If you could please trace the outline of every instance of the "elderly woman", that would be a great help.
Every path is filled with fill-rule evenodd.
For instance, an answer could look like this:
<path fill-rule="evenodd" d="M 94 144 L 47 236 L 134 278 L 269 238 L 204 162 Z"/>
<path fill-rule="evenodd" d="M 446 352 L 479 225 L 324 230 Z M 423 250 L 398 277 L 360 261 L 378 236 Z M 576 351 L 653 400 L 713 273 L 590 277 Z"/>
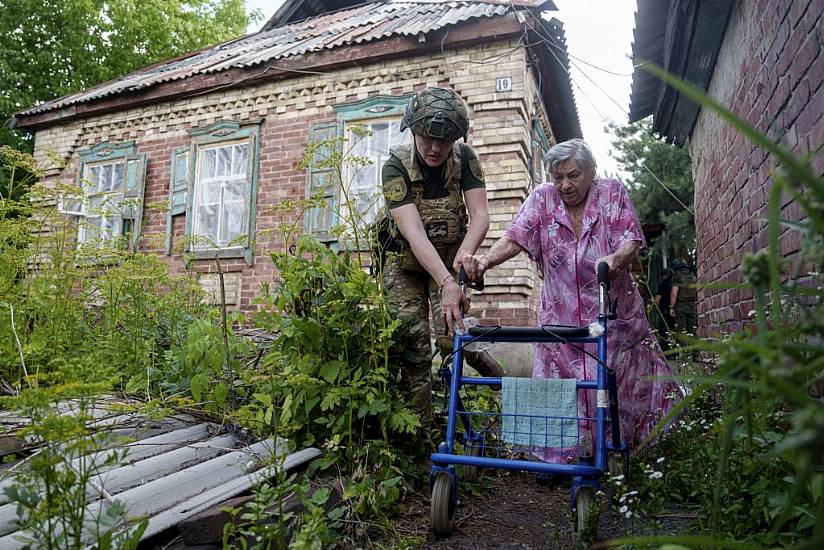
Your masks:
<path fill-rule="evenodd" d="M 503 237 L 494 244 L 486 255 L 472 257 L 462 263 L 471 279 L 478 279 L 489 269 L 524 251 L 538 264 L 544 280 L 538 321 L 540 325 L 585 325 L 597 319 L 596 265 L 603 260 L 610 266 L 612 299 L 617 298 L 617 319 L 610 323 L 608 337 L 608 366 L 617 372 L 622 436 L 626 442 L 633 443 L 647 436 L 654 425 L 681 395 L 649 326 L 642 300 L 630 271 L 631 261 L 645 243 L 639 220 L 627 191 L 617 180 L 595 179 L 596 163 L 586 143 L 578 138 L 555 145 L 543 158 L 552 183 L 539 186 L 529 196 Z M 538 344 L 534 358 L 533 377 L 593 379 L 596 375 L 596 360 L 574 346 L 559 344 Z M 595 412 L 594 394 L 579 392 L 579 415 L 593 417 Z M 554 462 L 570 461 L 575 450 L 547 450 L 544 459 Z M 593 344 L 588 352 L 596 353 Z"/>

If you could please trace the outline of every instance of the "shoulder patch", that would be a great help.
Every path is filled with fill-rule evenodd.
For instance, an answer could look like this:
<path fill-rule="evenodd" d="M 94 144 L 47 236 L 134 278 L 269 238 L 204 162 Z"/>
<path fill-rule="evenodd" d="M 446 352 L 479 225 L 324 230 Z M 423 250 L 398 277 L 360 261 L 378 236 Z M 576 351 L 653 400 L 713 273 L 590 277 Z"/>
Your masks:
<path fill-rule="evenodd" d="M 468 162 L 469 167 L 474 177 L 480 181 L 484 182 L 485 178 L 482 166 L 480 160 L 476 158 L 470 158 Z"/>
<path fill-rule="evenodd" d="M 390 179 L 383 184 L 383 190 L 385 198 L 389 202 L 397 202 L 403 200 L 406 196 L 408 191 L 407 186 L 402 176 L 398 176 Z"/>

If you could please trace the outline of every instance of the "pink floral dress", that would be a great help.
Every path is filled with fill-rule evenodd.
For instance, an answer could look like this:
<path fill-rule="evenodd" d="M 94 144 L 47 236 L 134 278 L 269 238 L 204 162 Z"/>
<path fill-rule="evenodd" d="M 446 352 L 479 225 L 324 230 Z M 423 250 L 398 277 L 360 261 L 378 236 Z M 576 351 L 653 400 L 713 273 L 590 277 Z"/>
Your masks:
<path fill-rule="evenodd" d="M 539 325 L 585 325 L 597 320 L 598 300 L 595 261 L 614 252 L 628 241 L 639 241 L 644 248 L 646 244 L 639 220 L 627 191 L 619 181 L 595 179 L 590 187 L 584 212 L 580 239 L 576 237 L 570 217 L 554 185 L 548 183 L 540 186 L 531 193 L 505 234 L 526 250 L 538 265 L 544 277 L 538 321 Z M 682 395 L 652 333 L 636 283 L 629 270 L 625 267 L 611 283 L 610 298 L 617 301 L 617 319 L 608 322 L 608 365 L 617 373 L 621 432 L 623 440 L 631 445 L 649 435 L 651 429 Z M 561 344 L 537 344 L 532 377 L 596 379 L 596 361 L 571 345 Z M 579 396 L 579 416 L 595 417 L 595 392 L 580 391 Z M 573 458 L 574 449 L 546 449 L 544 460 L 563 463 Z M 588 343 L 586 350 L 597 355 L 596 345 Z M 582 423 L 581 435 L 587 428 Z"/>

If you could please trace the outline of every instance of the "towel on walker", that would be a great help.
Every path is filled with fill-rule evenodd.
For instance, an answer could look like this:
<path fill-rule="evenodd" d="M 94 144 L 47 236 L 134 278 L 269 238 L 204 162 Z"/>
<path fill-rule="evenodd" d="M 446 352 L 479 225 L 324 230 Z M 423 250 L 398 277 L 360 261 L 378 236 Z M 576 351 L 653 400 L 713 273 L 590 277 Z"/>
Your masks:
<path fill-rule="evenodd" d="M 504 377 L 502 381 L 502 411 L 503 415 L 502 436 L 504 441 L 516 445 L 539 447 L 552 447 L 565 448 L 578 446 L 578 420 L 576 379 L 548 379 Z"/>

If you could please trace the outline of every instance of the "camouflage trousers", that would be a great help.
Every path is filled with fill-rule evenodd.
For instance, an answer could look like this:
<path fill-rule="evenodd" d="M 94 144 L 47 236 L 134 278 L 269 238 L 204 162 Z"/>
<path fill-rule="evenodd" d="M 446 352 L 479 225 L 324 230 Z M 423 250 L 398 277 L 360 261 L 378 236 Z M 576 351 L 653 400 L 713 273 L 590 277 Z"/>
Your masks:
<path fill-rule="evenodd" d="M 434 329 L 436 343 L 443 358 L 452 352 L 452 339 L 449 335 L 442 319 L 437 283 L 426 273 L 416 273 L 403 270 L 397 258 L 389 257 L 383 269 L 383 281 L 387 300 L 397 311 L 402 324 L 396 346 L 405 394 L 422 421 L 421 440 L 424 446 L 431 447 L 429 436 L 432 416 L 432 394 L 431 379 L 432 361 L 431 330 Z M 483 376 L 503 376 L 503 368 L 485 352 L 475 352 L 464 350 L 465 361 Z"/>

